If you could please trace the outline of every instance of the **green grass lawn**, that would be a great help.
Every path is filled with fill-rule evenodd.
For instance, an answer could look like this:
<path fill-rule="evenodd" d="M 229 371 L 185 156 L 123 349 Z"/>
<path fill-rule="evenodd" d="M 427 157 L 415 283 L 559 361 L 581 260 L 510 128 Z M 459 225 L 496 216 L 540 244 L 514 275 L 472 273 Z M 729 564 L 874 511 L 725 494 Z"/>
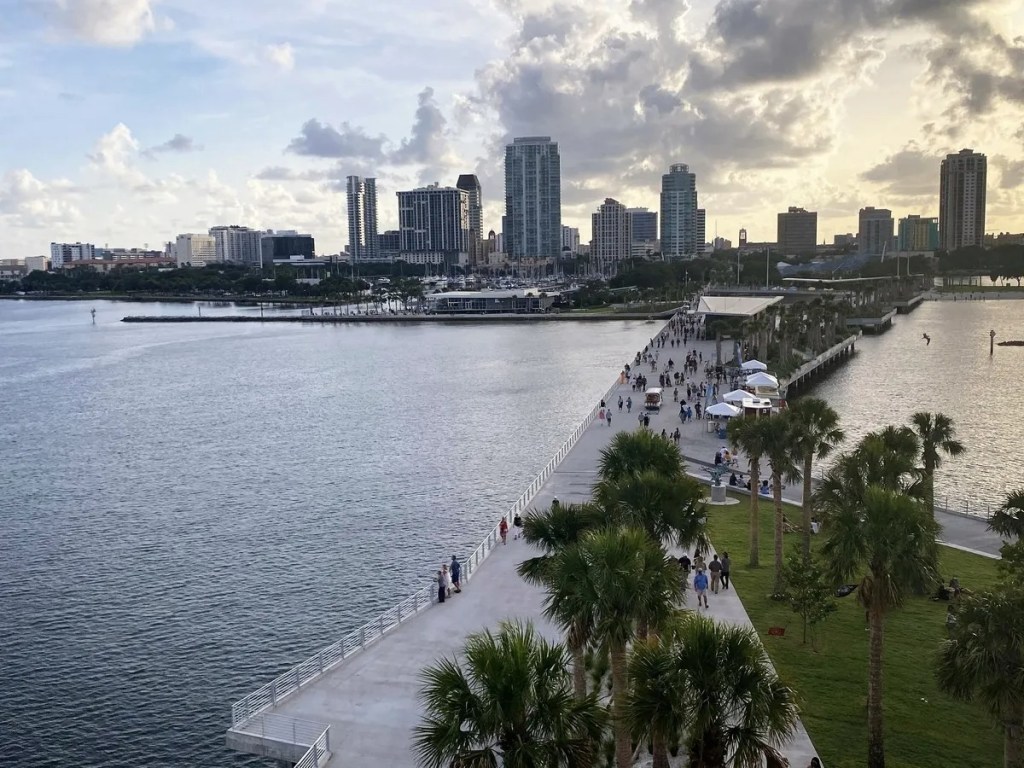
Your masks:
<path fill-rule="evenodd" d="M 709 508 L 710 535 L 718 553 L 728 550 L 732 559 L 732 580 L 781 677 L 796 691 L 801 704 L 802 720 L 827 767 L 855 768 L 866 764 L 867 738 L 866 712 L 868 637 L 863 611 L 853 595 L 838 600 L 839 609 L 818 628 L 817 651 L 802 643 L 802 621 L 784 604 L 769 600 L 773 577 L 773 511 L 771 503 L 761 503 L 760 568 L 747 567 L 749 499 L 741 496 L 741 505 Z M 885 635 L 885 706 L 887 766 L 928 768 L 939 765 L 982 768 L 1002 764 L 1002 738 L 980 705 L 954 702 L 937 689 L 932 668 L 939 643 L 945 636 L 946 603 L 914 597 L 901 609 L 890 614 Z M 941 546 L 941 574 L 946 582 L 955 574 L 967 589 L 983 589 L 996 583 L 996 561 Z M 785 637 L 768 636 L 768 627 L 785 627 Z M 786 534 L 787 550 L 800 542 L 798 534 Z M 801 519 L 799 510 L 790 508 L 786 515 L 791 522 Z"/>

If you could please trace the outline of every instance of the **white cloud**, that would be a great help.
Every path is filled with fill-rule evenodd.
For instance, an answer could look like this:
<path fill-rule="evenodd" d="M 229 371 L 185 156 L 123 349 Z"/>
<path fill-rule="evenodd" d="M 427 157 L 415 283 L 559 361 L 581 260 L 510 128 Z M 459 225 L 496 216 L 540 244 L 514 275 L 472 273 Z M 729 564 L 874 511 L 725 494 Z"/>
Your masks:
<path fill-rule="evenodd" d="M 102 45 L 119 46 L 132 46 L 157 27 L 151 0 L 52 0 L 57 26 L 80 40 Z"/>
<path fill-rule="evenodd" d="M 281 44 L 270 44 L 265 47 L 265 54 L 268 61 L 283 71 L 287 72 L 292 70 L 295 64 L 293 48 L 290 43 L 285 42 Z"/>
<path fill-rule="evenodd" d="M 27 169 L 22 168 L 7 171 L 0 181 L 0 217 L 7 219 L 9 223 L 17 227 L 62 229 L 82 219 L 82 214 L 69 198 L 75 194 L 74 186 L 67 180 L 45 182 L 38 179 Z"/>
<path fill-rule="evenodd" d="M 92 153 L 88 155 L 92 169 L 104 176 L 132 187 L 147 184 L 149 179 L 135 166 L 140 153 L 140 146 L 129 128 L 123 123 L 118 123 L 113 129 L 98 140 Z"/>

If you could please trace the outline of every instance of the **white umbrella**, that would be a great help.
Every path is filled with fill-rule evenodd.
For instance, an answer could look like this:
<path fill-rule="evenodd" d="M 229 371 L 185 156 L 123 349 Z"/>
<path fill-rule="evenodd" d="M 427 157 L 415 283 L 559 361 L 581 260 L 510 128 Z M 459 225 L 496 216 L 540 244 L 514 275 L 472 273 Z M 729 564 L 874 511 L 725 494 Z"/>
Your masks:
<path fill-rule="evenodd" d="M 742 412 L 741 408 L 725 403 L 719 403 L 706 408 L 705 413 L 714 417 L 729 418 L 739 416 Z"/>
<path fill-rule="evenodd" d="M 742 403 L 743 400 L 754 396 L 749 391 L 738 389 L 724 395 L 723 400 L 727 403 Z"/>
<path fill-rule="evenodd" d="M 766 371 L 768 366 L 766 364 L 755 359 L 752 359 L 741 364 L 741 369 L 745 371 Z"/>
<path fill-rule="evenodd" d="M 745 382 L 747 386 L 762 387 L 772 387 L 777 388 L 779 383 L 777 378 L 765 372 L 759 372 L 747 377 Z"/>

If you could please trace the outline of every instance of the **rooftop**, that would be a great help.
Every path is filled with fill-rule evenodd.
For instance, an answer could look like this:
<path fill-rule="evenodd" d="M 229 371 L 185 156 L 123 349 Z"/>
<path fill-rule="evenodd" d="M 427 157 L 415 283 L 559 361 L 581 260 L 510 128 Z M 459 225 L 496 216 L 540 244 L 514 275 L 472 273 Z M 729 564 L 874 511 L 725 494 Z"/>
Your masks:
<path fill-rule="evenodd" d="M 722 296 L 701 296 L 697 310 L 698 313 L 713 315 L 751 317 L 782 301 L 784 297 L 780 296 L 756 297 Z"/>

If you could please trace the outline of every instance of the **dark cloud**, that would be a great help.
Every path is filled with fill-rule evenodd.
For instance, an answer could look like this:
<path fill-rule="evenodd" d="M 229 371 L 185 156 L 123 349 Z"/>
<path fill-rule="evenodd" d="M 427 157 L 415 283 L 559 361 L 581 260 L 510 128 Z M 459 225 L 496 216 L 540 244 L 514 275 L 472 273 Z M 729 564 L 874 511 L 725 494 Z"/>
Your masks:
<path fill-rule="evenodd" d="M 189 153 L 202 150 L 203 147 L 195 143 L 194 139 L 180 133 L 176 133 L 172 138 L 161 144 L 147 149 L 142 152 L 143 155 L 151 159 L 155 158 L 158 154 L 177 153 Z"/>
<path fill-rule="evenodd" d="M 999 171 L 999 187 L 1002 189 L 1016 189 L 1024 184 L 1024 160 L 1018 159 L 1014 159 L 1004 156 L 998 155 L 992 158 L 992 165 L 995 165 Z"/>
<path fill-rule="evenodd" d="M 888 156 L 884 161 L 861 173 L 860 179 L 879 185 L 887 194 L 899 197 L 918 197 L 937 194 L 941 157 L 919 147 L 912 141 L 899 151 Z"/>
<path fill-rule="evenodd" d="M 368 134 L 360 127 L 353 127 L 347 122 L 342 122 L 339 129 L 313 118 L 302 125 L 301 135 L 291 140 L 286 150 L 297 155 L 325 158 L 345 158 L 378 160 L 384 157 L 383 147 L 387 137 L 380 135 L 375 137 Z"/>
<path fill-rule="evenodd" d="M 427 87 L 418 96 L 418 105 L 409 137 L 403 140 L 398 148 L 388 156 L 391 163 L 398 165 L 415 164 L 434 164 L 447 153 L 447 145 L 445 134 L 447 121 L 435 101 L 433 88 Z"/>

